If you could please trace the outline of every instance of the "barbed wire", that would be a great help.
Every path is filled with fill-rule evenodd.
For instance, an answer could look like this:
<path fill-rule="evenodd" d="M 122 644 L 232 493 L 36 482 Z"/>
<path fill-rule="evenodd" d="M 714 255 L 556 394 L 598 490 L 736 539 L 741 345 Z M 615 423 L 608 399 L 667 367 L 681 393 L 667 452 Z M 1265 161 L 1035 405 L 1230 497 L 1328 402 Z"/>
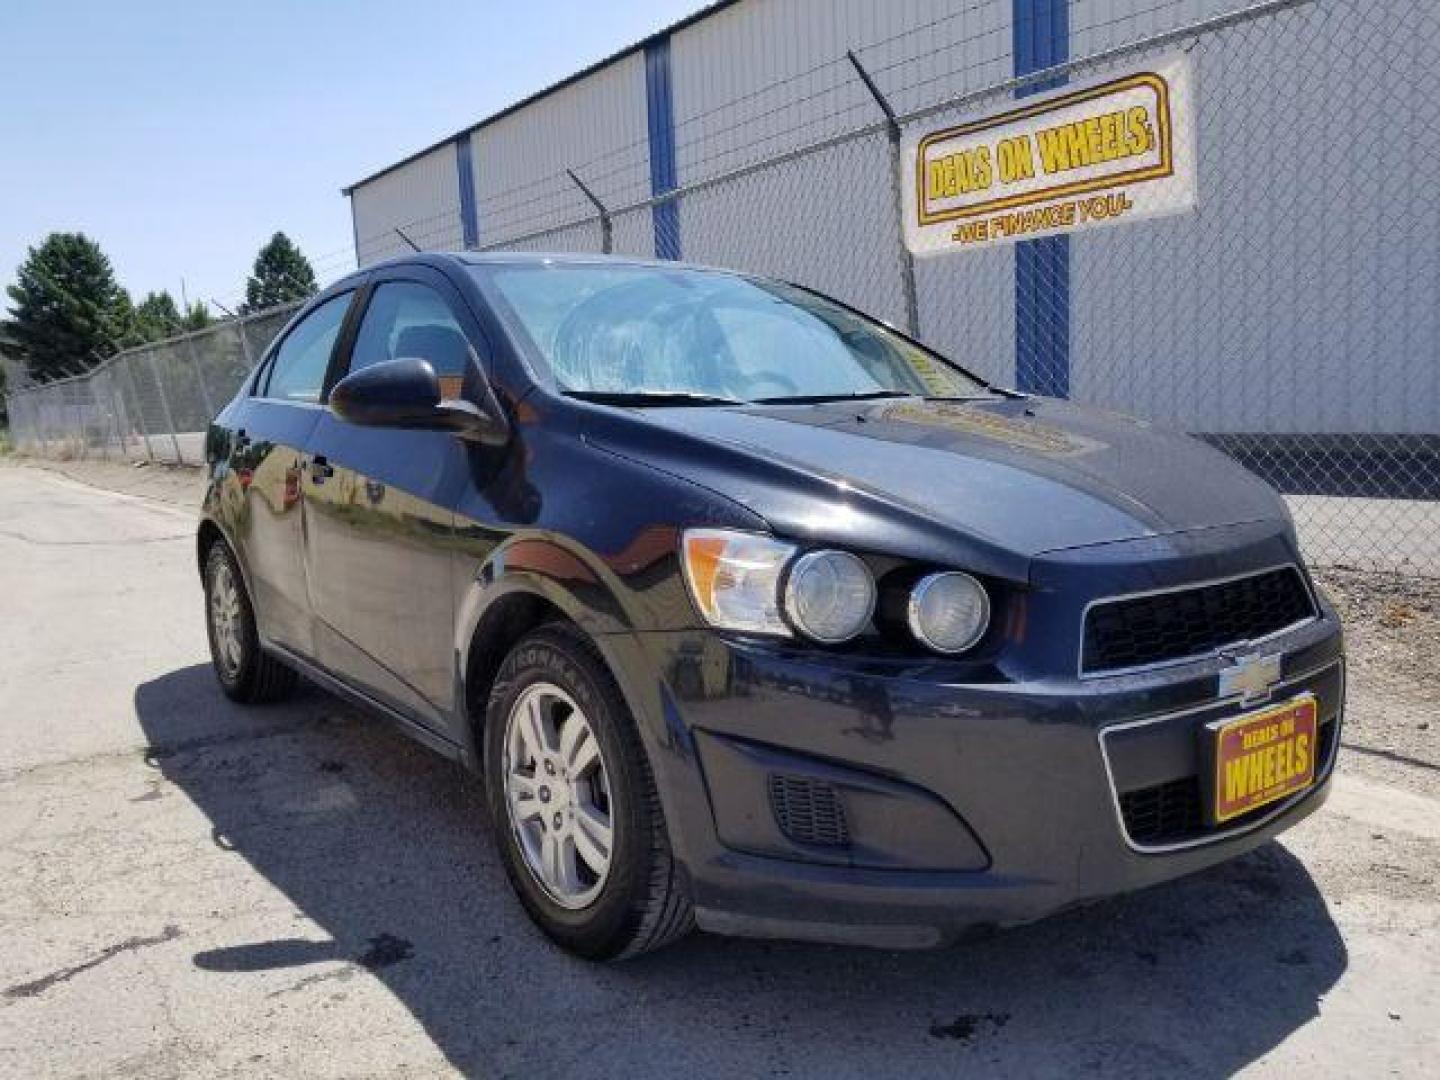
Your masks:
<path fill-rule="evenodd" d="M 784 76 L 675 121 L 676 152 L 696 179 L 702 179 L 706 167 L 716 163 L 754 160 L 806 132 L 835 126 L 838 122 L 873 117 L 873 106 L 843 54 Z M 612 178 L 643 168 L 648 172 L 648 135 L 500 192 L 477 196 L 477 217 L 505 235 L 518 235 L 543 224 L 557 211 L 583 211 L 587 206 L 564 170 L 575 170 L 606 202 L 631 200 L 648 186 L 648 174 L 616 191 L 607 187 Z M 833 94 L 857 94 L 855 101 L 753 139 L 687 158 L 688 151 L 762 124 Z M 717 128 L 705 128 L 686 138 L 685 132 L 711 119 L 828 70 L 837 73 L 835 82 L 754 113 L 747 114 Z M 908 39 L 933 34 L 937 29 L 985 11 L 988 4 L 980 0 L 916 26 L 863 43 L 853 50 L 862 55 Z M 923 62 L 985 38 L 1010 34 L 1008 26 L 947 40 L 927 50 L 870 68 L 872 75 Z M 460 211 L 458 203 L 439 212 L 385 226 L 357 240 L 361 251 L 388 244 L 395 227 L 408 232 L 439 219 L 458 224 Z M 994 54 L 947 73 L 949 79 L 1010 55 L 1008 44 Z M 596 167 L 629 152 L 633 157 L 605 170 Z M 1035 21 L 1034 15 L 1022 17 L 1021 24 Z M 931 79 L 913 85 L 927 85 L 940 79 Z M 898 94 L 914 86 L 893 88 Z M 540 212 L 518 214 L 541 206 Z"/>

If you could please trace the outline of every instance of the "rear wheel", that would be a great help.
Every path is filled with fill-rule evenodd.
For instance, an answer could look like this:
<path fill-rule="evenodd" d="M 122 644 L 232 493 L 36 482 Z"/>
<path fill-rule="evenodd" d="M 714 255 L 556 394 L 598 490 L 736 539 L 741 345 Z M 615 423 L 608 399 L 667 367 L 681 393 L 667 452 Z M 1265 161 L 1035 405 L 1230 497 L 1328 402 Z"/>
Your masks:
<path fill-rule="evenodd" d="M 213 668 L 224 692 L 235 701 L 257 703 L 279 700 L 293 691 L 298 678 L 295 672 L 261 650 L 253 609 L 234 555 L 223 541 L 217 541 L 209 548 L 204 577 L 208 634 Z"/>
<path fill-rule="evenodd" d="M 487 705 L 485 769 L 487 792 L 496 842 L 510 880 L 528 913 L 546 934 L 569 951 L 591 959 L 617 959 L 655 949 L 687 933 L 693 925 L 687 888 L 672 855 L 650 768 L 628 709 L 596 648 L 572 627 L 554 623 L 525 637 L 505 659 Z"/>

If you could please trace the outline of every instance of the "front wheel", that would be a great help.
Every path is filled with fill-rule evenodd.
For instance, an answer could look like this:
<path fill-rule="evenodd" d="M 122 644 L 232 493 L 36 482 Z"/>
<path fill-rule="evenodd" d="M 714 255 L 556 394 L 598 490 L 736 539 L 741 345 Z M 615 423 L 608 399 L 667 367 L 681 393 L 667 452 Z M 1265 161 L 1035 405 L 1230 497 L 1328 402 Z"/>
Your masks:
<path fill-rule="evenodd" d="M 261 650 L 253 608 L 235 557 L 223 541 L 217 541 L 210 547 L 206 561 L 204 578 L 208 635 L 213 667 L 224 694 L 244 704 L 279 700 L 292 692 L 297 682 L 297 673 Z"/>
<path fill-rule="evenodd" d="M 592 644 L 574 629 L 557 623 L 528 635 L 506 656 L 489 699 L 485 733 L 485 776 L 495 839 L 512 885 L 533 921 L 558 944 L 585 958 L 604 960 L 632 956 L 661 946 L 687 933 L 693 924 L 687 888 L 672 855 L 650 768 L 631 716 L 608 670 Z"/>

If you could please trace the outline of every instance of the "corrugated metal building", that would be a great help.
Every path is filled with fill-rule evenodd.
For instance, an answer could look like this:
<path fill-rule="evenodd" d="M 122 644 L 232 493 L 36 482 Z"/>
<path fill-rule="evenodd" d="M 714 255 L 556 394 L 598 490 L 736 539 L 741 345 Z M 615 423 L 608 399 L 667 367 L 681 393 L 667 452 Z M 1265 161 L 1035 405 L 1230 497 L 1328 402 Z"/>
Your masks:
<path fill-rule="evenodd" d="M 1440 95 L 1440 5 L 1381 0 L 726 0 L 350 188 L 358 263 L 367 265 L 418 246 L 600 250 L 595 209 L 567 169 L 612 210 L 614 251 L 741 267 L 805 281 L 897 323 L 906 320 L 889 149 L 883 128 L 847 141 L 836 138 L 882 118 L 846 53 L 853 51 L 900 117 L 936 106 L 923 123 L 937 125 L 1004 109 L 1015 77 L 1074 61 L 1078 80 L 1165 49 L 1189 51 L 1195 72 L 1199 210 L 1188 215 L 917 261 L 914 271 L 919 336 L 1002 381 L 1113 406 L 1198 432 L 1251 434 L 1431 436 L 1440 431 L 1440 212 L 1431 194 L 1440 178 L 1440 131 L 1432 107 Z M 747 171 L 757 163 L 817 147 L 785 164 Z M 677 188 L 684 197 L 636 207 Z"/>

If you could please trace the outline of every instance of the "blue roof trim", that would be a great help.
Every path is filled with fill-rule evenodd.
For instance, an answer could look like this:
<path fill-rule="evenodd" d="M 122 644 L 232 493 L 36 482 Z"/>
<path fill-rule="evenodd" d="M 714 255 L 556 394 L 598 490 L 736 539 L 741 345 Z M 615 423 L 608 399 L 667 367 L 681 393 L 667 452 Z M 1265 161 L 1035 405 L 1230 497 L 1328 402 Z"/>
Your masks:
<path fill-rule="evenodd" d="M 1071 326 L 1070 237 L 1061 235 L 1018 242 L 1015 252 L 1015 359 L 1017 388 L 1026 392 L 1066 398 L 1070 395 L 1071 369 Z M 1012 0 L 1012 41 L 1015 76 L 1022 76 L 1063 63 L 1069 56 L 1068 0 Z M 1065 83 L 1064 76 L 1025 87 L 1016 93 L 1018 97 L 1043 92 Z"/>
<path fill-rule="evenodd" d="M 455 137 L 455 146 L 463 247 L 468 249 L 477 246 L 479 241 L 478 215 L 475 189 L 471 135 L 467 132 Z"/>
<path fill-rule="evenodd" d="M 678 187 L 670 64 L 670 39 L 668 35 L 645 44 L 646 95 L 651 195 L 661 195 Z M 677 261 L 681 256 L 678 203 L 673 200 L 652 207 L 655 257 Z"/>
<path fill-rule="evenodd" d="M 340 192 L 348 197 L 357 188 L 406 165 L 445 145 L 458 135 L 479 130 L 504 118 L 558 91 L 574 84 L 646 48 L 653 42 L 680 31 L 740 2 L 742 0 L 717 0 L 710 4 L 677 21 L 636 43 L 618 51 L 599 61 L 581 69 L 557 82 L 523 98 L 454 134 L 431 144 L 342 188 Z"/>

